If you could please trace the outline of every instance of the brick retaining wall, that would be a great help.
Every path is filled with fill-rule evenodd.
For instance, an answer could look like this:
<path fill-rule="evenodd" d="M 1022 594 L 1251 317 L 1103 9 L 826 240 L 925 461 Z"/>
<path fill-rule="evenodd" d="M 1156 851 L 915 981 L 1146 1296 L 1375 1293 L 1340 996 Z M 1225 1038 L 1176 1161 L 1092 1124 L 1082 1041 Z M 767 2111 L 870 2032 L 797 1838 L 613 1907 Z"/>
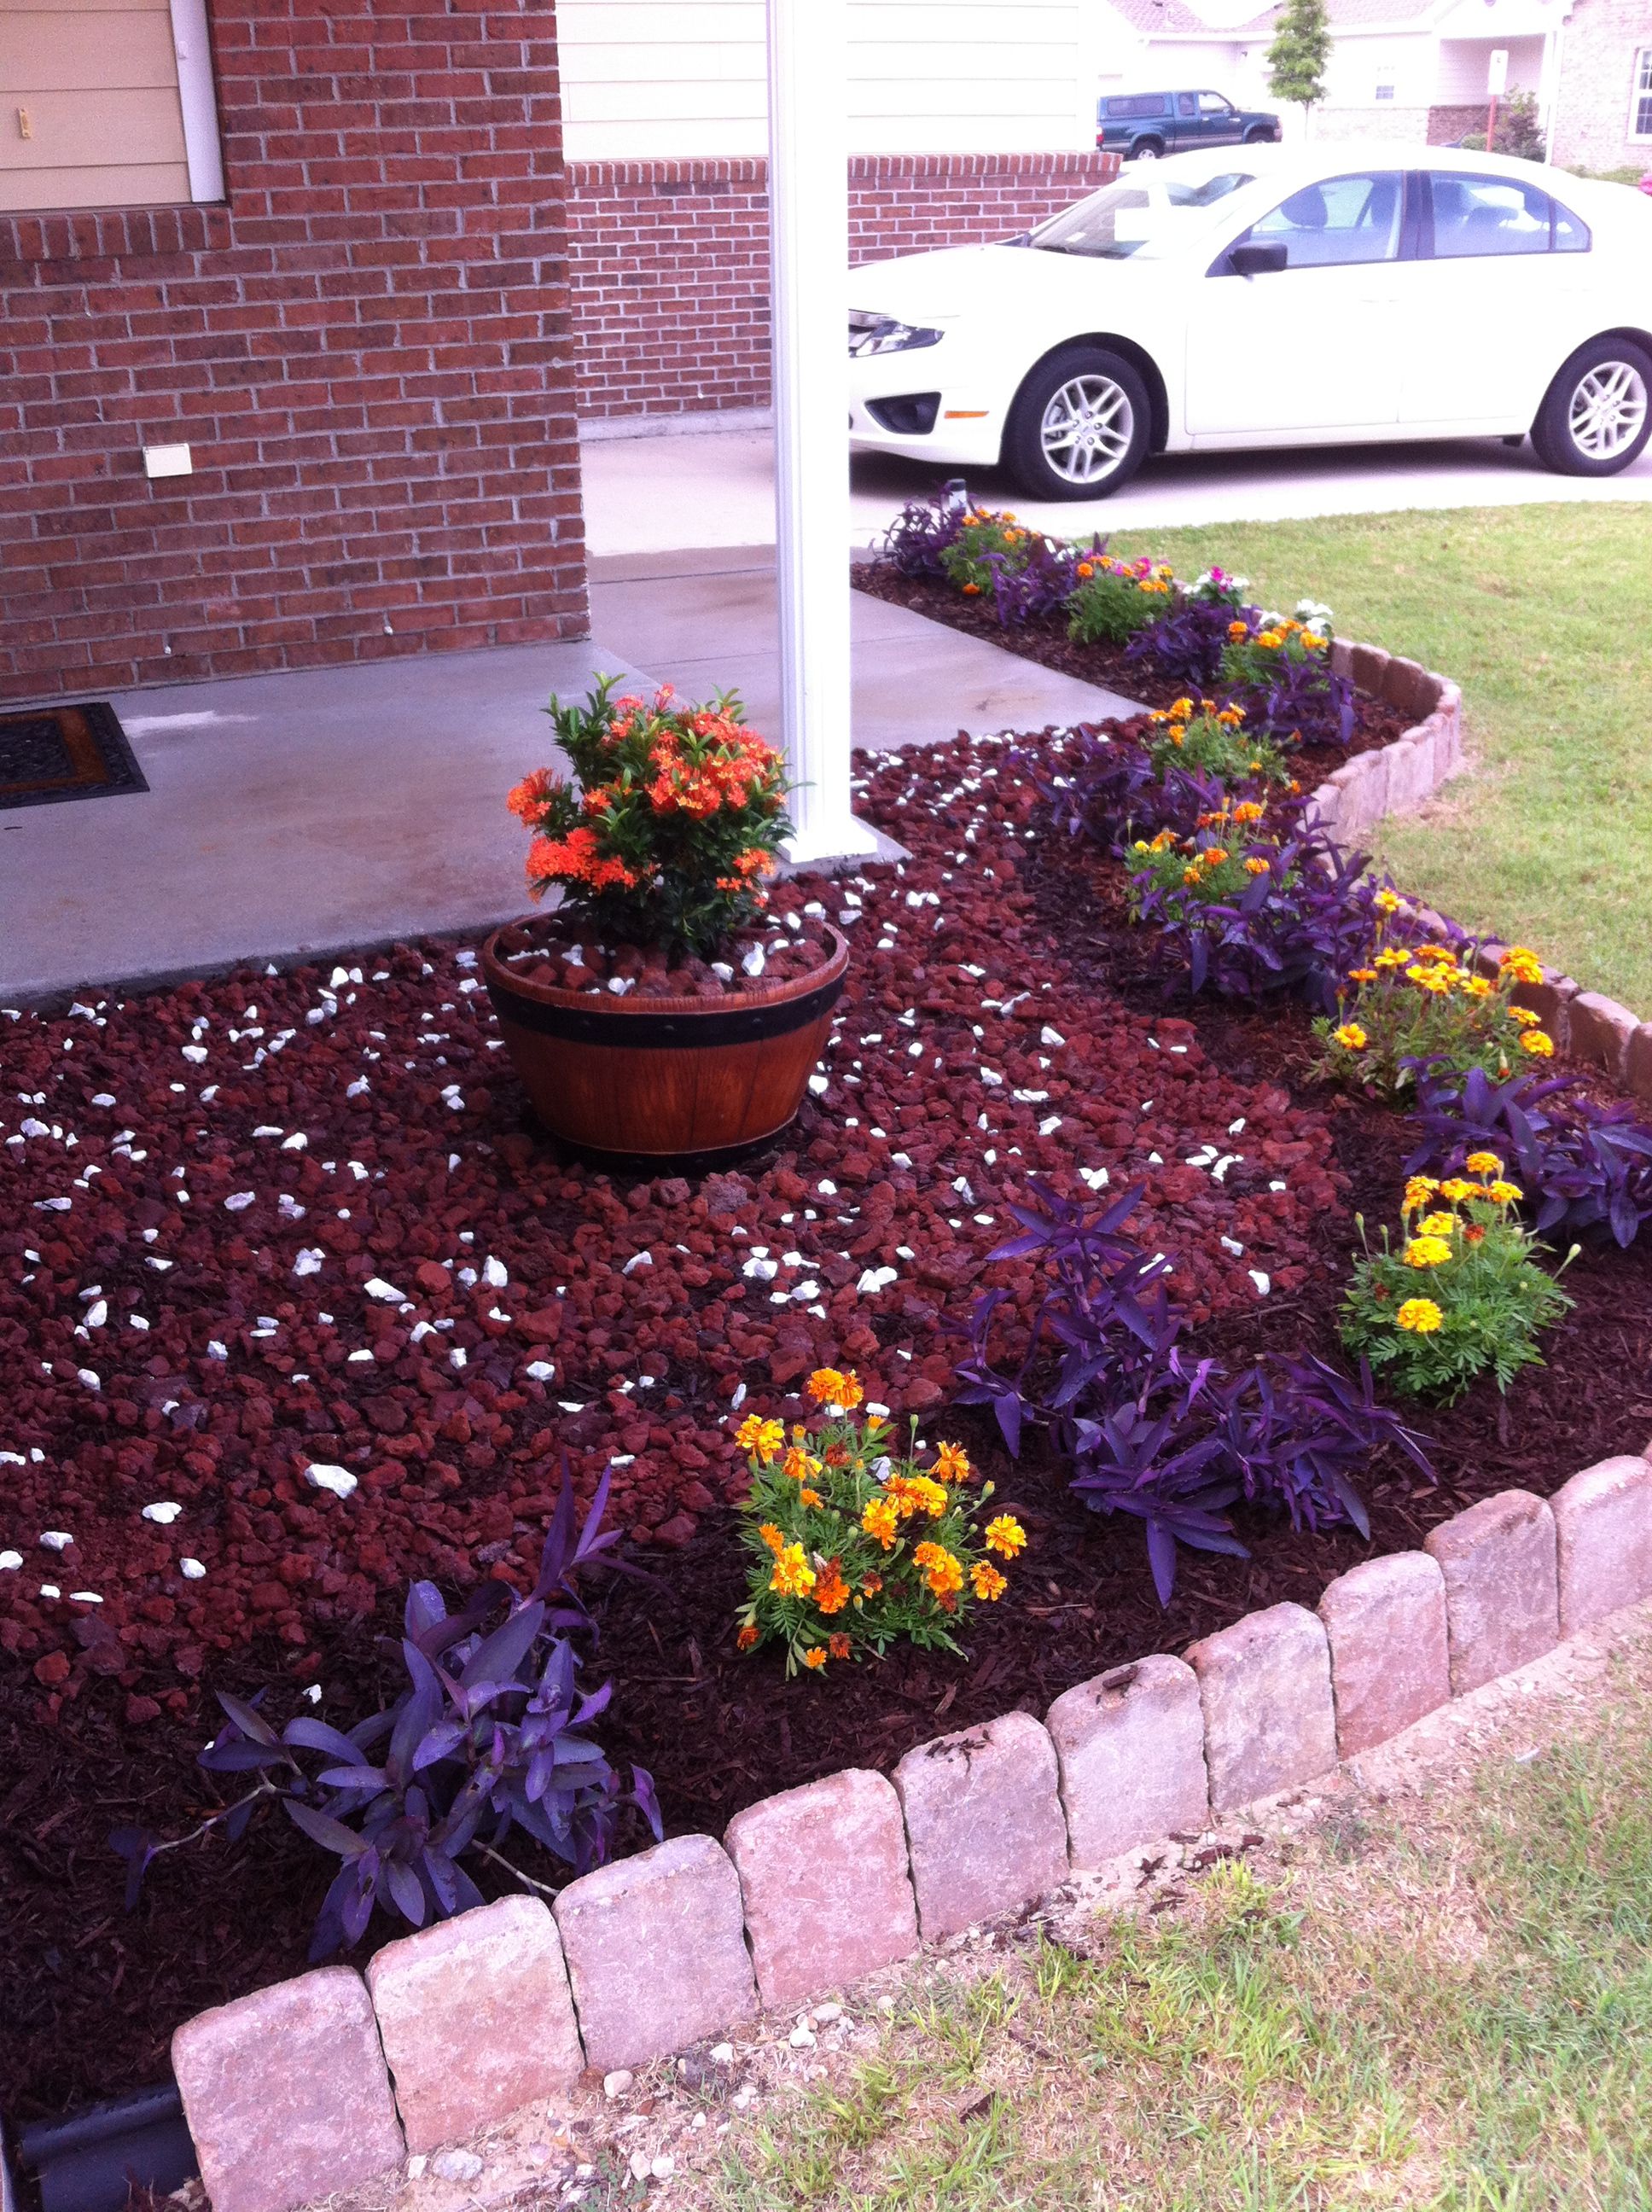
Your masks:
<path fill-rule="evenodd" d="M 356 660 L 418 650 L 584 635 L 586 601 L 553 17 L 495 0 L 212 0 L 228 204 L 0 219 L 0 699 Z M 189 442 L 196 473 L 151 484 L 142 470 L 142 444 Z"/>
<path fill-rule="evenodd" d="M 893 1777 L 845 1772 L 747 1808 L 723 1838 L 681 1837 L 573 1881 L 554 1901 L 513 1896 L 392 1943 L 367 1969 L 327 1966 L 198 2016 L 173 2038 L 173 2064 L 214 2212 L 282 2212 L 393 2169 L 402 2156 L 494 2124 L 525 2101 L 566 2095 L 585 2069 L 635 2068 L 754 2017 L 761 2003 L 793 2008 L 983 1920 L 1012 1914 L 1078 1873 L 1321 1778 L 1447 1704 L 1652 1593 L 1652 1462 L 1625 1455 L 1576 1474 L 1547 1501 L 1516 1490 L 1479 1503 L 1430 1532 L 1424 1551 L 1368 1560 L 1331 1583 L 1315 1611 L 1283 1602 L 1203 1639 L 1181 1660 L 1157 1655 L 1066 1692 L 1042 1723 L 1022 1711 L 908 1752 Z"/>
<path fill-rule="evenodd" d="M 578 403 L 582 416 L 653 414 L 765 405 L 768 400 L 768 227 L 765 160 L 574 162 L 568 168 L 569 246 L 574 320 L 580 343 Z M 848 171 L 850 255 L 853 263 L 1007 236 L 1048 218 L 1116 174 L 1116 156 L 1077 154 L 853 156 Z"/>

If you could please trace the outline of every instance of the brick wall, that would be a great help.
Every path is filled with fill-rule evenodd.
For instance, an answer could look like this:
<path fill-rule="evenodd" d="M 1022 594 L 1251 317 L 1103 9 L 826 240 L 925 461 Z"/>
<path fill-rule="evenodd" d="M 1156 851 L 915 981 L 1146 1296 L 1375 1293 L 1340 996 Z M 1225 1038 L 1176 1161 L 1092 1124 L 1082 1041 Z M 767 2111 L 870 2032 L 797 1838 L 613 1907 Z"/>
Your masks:
<path fill-rule="evenodd" d="M 21 697 L 585 633 L 586 609 L 553 14 L 485 0 L 210 0 L 227 173 L 227 206 L 0 218 L 0 697 Z M 189 442 L 196 473 L 150 484 L 138 451 L 143 442 Z"/>
<path fill-rule="evenodd" d="M 766 404 L 768 398 L 768 245 L 766 163 L 761 160 L 572 163 L 569 167 L 569 238 L 580 414 L 592 416 L 674 412 Z M 1042 221 L 1094 190 L 1117 169 L 1111 155 L 853 156 L 848 178 L 851 259 L 855 262 L 1008 235 Z"/>
<path fill-rule="evenodd" d="M 1559 85 L 1555 105 L 1552 154 L 1556 162 L 1607 170 L 1625 167 L 1652 173 L 1652 141 L 1631 137 L 1631 98 L 1636 51 L 1652 45 L 1652 11 L 1646 0 L 1579 0 L 1565 27 Z"/>

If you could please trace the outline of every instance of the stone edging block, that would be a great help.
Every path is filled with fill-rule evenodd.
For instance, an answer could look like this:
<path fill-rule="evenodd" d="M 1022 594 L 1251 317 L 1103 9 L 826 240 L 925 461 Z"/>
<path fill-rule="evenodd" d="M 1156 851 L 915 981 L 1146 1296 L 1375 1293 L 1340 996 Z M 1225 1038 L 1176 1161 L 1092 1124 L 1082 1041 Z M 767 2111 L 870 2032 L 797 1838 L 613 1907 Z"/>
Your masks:
<path fill-rule="evenodd" d="M 1367 644 L 1335 640 L 1331 652 L 1333 672 L 1350 678 L 1357 690 L 1417 718 L 1413 725 L 1387 745 L 1353 757 L 1314 791 L 1311 799 L 1322 828 L 1345 840 L 1369 829 L 1387 814 L 1411 811 L 1453 775 L 1462 765 L 1461 692 L 1456 684 L 1415 662 Z"/>
<path fill-rule="evenodd" d="M 751 1960 L 745 1941 L 739 1879 L 730 1859 L 714 1838 L 698 1835 L 677 1838 L 586 1874 L 559 1894 L 554 1907 L 590 2067 L 600 2072 L 636 2067 L 752 2016 L 758 2008 Z"/>
<path fill-rule="evenodd" d="M 374 2178 L 404 2158 L 403 2137 L 367 1985 L 355 1969 L 331 1966 L 274 1985 L 191 2019 L 176 2031 L 171 2045 L 173 2069 L 213 2212 L 282 2212 Z"/>
<path fill-rule="evenodd" d="M 1046 1722 L 1056 1749 L 1074 1869 L 1092 1869 L 1163 1835 L 1204 1829 L 1210 1819 L 1202 1711 L 1197 1676 L 1185 1662 L 1164 1655 L 1155 1655 L 1108 1672 L 1060 1695 L 1050 1707 Z"/>
<path fill-rule="evenodd" d="M 1479 1502 L 1429 1533 L 1424 1548 L 1442 1567 L 1446 1589 L 1452 1692 L 1457 1697 L 1546 1654 L 1560 1639 L 1555 1517 L 1547 1502 L 1523 1491 L 1510 1490 Z"/>
<path fill-rule="evenodd" d="M 584 2070 L 585 2060 L 555 1920 L 539 1898 L 513 1894 L 388 1944 L 367 1964 L 366 1977 L 410 2151 L 419 2153 L 457 2139 L 525 2104 L 563 2096 Z"/>
<path fill-rule="evenodd" d="M 839 1989 L 917 1950 L 920 1938 L 900 1797 L 887 1778 L 869 1771 L 847 1770 L 762 1801 L 735 1816 L 726 1834 L 726 1846 L 738 1872 L 759 1992 L 766 2006 L 790 2006 Z"/>
<path fill-rule="evenodd" d="M 1329 1584 L 1317 1609 L 1328 1635 L 1339 1754 L 1345 1760 L 1388 1740 L 1448 1701 L 1451 1696 L 1445 1585 L 1440 1565 L 1424 1553 L 1406 1553 L 1364 1561 Z"/>
<path fill-rule="evenodd" d="M 1562 1636 L 1570 1636 L 1620 1607 L 1652 1596 L 1652 1467 L 1644 1457 L 1624 1456 L 1612 1458 L 1573 1475 L 1550 1501 L 1557 1534 L 1559 1625 Z"/>
<path fill-rule="evenodd" d="M 1195 1644 L 1187 1655 L 1200 1685 L 1212 1809 L 1218 1814 L 1327 1773 L 1338 1762 L 1328 1641 L 1322 1621 L 1300 1606 L 1286 1601 L 1248 1616 Z"/>
<path fill-rule="evenodd" d="M 1015 1910 L 1060 1885 L 1068 1875 L 1068 1833 L 1058 1790 L 1058 1764 L 1054 1747 L 1042 1723 L 1025 1713 L 1013 1712 L 981 1728 L 956 1732 L 916 1747 L 900 1760 L 893 1776 L 905 1818 L 913 1883 L 922 1935 L 932 1941 Z"/>

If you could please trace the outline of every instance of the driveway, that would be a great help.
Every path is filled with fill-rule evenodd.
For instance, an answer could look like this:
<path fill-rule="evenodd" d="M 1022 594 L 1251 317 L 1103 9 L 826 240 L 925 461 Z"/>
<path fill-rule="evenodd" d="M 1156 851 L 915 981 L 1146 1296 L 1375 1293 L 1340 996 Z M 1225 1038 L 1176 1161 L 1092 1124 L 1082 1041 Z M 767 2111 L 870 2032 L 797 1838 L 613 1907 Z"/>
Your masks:
<path fill-rule="evenodd" d="M 1149 463 L 1133 483 L 1110 500 L 1064 504 L 1028 502 L 995 471 L 971 474 L 972 492 L 1039 526 L 1074 536 L 1148 526 L 1534 502 L 1652 500 L 1652 446 L 1621 476 L 1600 480 L 1555 476 L 1541 467 L 1528 444 L 1511 449 L 1493 440 L 1162 457 Z M 662 434 L 587 437 L 583 447 L 586 517 L 590 551 L 595 556 L 770 544 L 774 539 L 770 432 L 745 420 L 738 429 L 711 428 L 715 417 L 691 417 Z M 931 493 L 954 471 L 862 453 L 851 458 L 851 544 L 864 545 L 885 529 L 906 501 Z"/>

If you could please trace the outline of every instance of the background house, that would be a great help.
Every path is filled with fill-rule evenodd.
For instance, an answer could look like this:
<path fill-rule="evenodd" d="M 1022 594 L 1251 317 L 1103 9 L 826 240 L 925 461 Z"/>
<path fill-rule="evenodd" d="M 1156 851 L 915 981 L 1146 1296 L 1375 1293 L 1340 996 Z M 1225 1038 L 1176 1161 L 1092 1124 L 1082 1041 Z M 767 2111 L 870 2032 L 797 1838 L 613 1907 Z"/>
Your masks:
<path fill-rule="evenodd" d="M 1509 53 L 1509 88 L 1534 95 L 1555 161 L 1600 168 L 1652 166 L 1652 6 L 1648 0 L 1327 0 L 1335 40 L 1325 102 L 1315 111 L 1309 127 L 1315 137 L 1397 137 L 1440 144 L 1485 126 L 1490 54 L 1499 47 Z M 1098 90 L 1209 86 L 1246 105 L 1268 105 L 1266 58 L 1278 8 L 1257 9 L 1248 0 L 1095 0 L 1104 24 Z M 1299 113 L 1285 110 L 1287 131 L 1302 128 Z"/>

